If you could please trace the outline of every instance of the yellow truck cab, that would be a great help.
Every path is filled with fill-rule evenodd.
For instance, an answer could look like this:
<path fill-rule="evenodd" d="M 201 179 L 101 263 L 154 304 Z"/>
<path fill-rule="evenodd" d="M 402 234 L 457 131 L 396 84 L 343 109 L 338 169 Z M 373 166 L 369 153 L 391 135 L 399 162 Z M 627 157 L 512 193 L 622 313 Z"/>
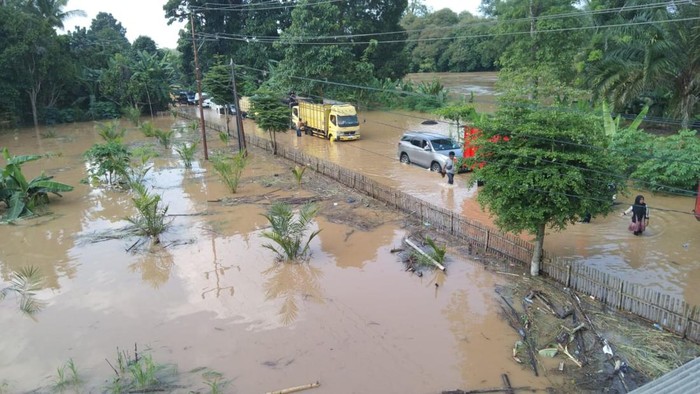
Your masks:
<path fill-rule="evenodd" d="M 360 138 L 359 123 L 356 110 L 354 106 L 349 104 L 318 104 L 301 101 L 292 106 L 292 112 L 291 116 L 293 125 L 297 124 L 300 118 L 304 125 L 302 129 L 306 134 L 314 135 L 331 140 L 341 141 L 348 140 L 356 140 Z"/>

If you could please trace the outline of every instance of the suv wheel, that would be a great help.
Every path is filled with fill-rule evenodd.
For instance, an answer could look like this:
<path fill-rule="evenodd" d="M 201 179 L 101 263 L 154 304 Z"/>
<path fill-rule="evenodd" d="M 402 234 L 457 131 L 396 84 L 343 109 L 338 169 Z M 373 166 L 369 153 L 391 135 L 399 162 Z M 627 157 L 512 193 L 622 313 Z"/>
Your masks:
<path fill-rule="evenodd" d="M 400 162 L 406 164 L 410 164 L 410 160 L 407 154 L 405 153 L 401 153 L 400 158 Z"/>
<path fill-rule="evenodd" d="M 439 172 L 441 171 L 441 167 L 439 163 L 437 162 L 432 162 L 431 164 L 430 171 L 435 172 Z"/>

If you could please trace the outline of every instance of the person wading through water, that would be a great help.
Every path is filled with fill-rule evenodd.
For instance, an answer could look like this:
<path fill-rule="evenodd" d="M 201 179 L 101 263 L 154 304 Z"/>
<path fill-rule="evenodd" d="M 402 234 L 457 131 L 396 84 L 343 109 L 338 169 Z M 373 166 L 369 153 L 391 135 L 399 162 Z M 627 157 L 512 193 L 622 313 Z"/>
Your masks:
<path fill-rule="evenodd" d="M 649 222 L 649 210 L 642 195 L 638 195 L 635 199 L 634 204 L 622 213 L 623 216 L 631 212 L 632 216 L 631 222 L 629 226 L 629 230 L 633 232 L 634 235 L 640 235 L 643 233 Z"/>
<path fill-rule="evenodd" d="M 304 125 L 302 118 L 299 118 L 296 127 L 296 133 L 297 137 L 301 137 L 302 135 L 302 129 Z"/>

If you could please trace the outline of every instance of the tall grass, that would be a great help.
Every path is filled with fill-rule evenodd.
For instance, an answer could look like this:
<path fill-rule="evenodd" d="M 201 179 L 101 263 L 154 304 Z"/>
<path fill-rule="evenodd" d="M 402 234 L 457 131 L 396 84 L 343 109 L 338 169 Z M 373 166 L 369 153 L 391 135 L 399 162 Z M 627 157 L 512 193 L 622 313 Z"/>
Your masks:
<path fill-rule="evenodd" d="M 293 262 L 299 261 L 305 258 L 309 250 L 309 243 L 320 233 L 320 229 L 313 232 L 305 239 L 303 239 L 311 222 L 319 210 L 315 204 L 305 204 L 299 211 L 298 215 L 295 215 L 290 205 L 285 203 L 275 202 L 271 206 L 267 214 L 262 215 L 270 222 L 271 229 L 263 232 L 261 236 L 268 239 L 273 242 L 262 245 L 277 254 L 279 259 L 284 261 Z"/>
<path fill-rule="evenodd" d="M 57 368 L 57 378 L 54 386 L 56 390 L 63 391 L 68 387 L 72 387 L 76 388 L 79 387 L 82 381 L 78 374 L 77 368 L 72 358 L 63 365 Z"/>
<path fill-rule="evenodd" d="M 110 393 L 161 392 L 170 392 L 174 388 L 167 384 L 168 375 L 175 375 L 177 372 L 175 368 L 168 368 L 168 365 L 156 363 L 150 354 L 146 354 L 141 356 L 136 352 L 133 358 L 126 352 L 118 350 L 117 355 L 116 366 L 107 361 L 117 376 L 113 379 L 111 384 L 107 387 Z"/>
<path fill-rule="evenodd" d="M 183 161 L 186 168 L 191 168 L 195 153 L 198 146 L 198 142 L 194 141 L 188 145 L 187 143 L 183 143 L 177 146 L 175 149 L 178 154 Z"/>
<path fill-rule="evenodd" d="M 231 192 L 236 193 L 242 172 L 247 163 L 247 157 L 243 152 L 239 152 L 231 157 L 219 154 L 215 155 L 211 158 L 211 162 L 214 169 Z"/>

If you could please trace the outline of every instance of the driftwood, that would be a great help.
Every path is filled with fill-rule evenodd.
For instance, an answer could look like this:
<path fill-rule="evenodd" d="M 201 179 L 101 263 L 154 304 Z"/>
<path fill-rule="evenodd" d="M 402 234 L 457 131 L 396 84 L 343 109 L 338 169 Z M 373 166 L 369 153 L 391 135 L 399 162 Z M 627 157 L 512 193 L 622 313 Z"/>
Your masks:
<path fill-rule="evenodd" d="M 473 394 L 496 393 L 514 393 L 517 391 L 524 391 L 535 392 L 537 391 L 528 386 L 520 387 L 496 388 L 492 388 L 472 390 L 454 390 L 442 391 L 442 394 Z"/>
<path fill-rule="evenodd" d="M 520 323 L 520 316 L 514 308 L 503 295 L 499 293 L 499 295 L 505 304 L 508 308 L 506 309 L 502 304 L 502 308 L 508 318 L 509 325 L 516 330 L 522 339 L 524 343 L 527 350 L 530 361 L 531 366 L 535 375 L 535 376 L 539 376 L 537 365 L 537 361 L 535 357 L 534 351 L 528 337 L 525 329 Z"/>
<path fill-rule="evenodd" d="M 316 382 L 308 384 L 292 387 L 276 391 L 268 392 L 266 393 L 269 394 L 286 394 L 293 393 L 313 388 L 316 388 L 320 386 L 320 382 L 316 380 Z"/>
<path fill-rule="evenodd" d="M 445 271 L 445 267 L 436 261 L 426 253 L 423 250 L 408 239 L 407 240 L 406 238 L 405 243 L 413 248 L 417 251 L 423 256 L 427 258 L 430 262 L 438 268 L 443 271 Z"/>
<path fill-rule="evenodd" d="M 502 374 L 501 377 L 503 383 L 506 390 L 505 392 L 508 394 L 514 394 L 514 391 L 509 380 L 509 378 L 507 374 Z"/>

